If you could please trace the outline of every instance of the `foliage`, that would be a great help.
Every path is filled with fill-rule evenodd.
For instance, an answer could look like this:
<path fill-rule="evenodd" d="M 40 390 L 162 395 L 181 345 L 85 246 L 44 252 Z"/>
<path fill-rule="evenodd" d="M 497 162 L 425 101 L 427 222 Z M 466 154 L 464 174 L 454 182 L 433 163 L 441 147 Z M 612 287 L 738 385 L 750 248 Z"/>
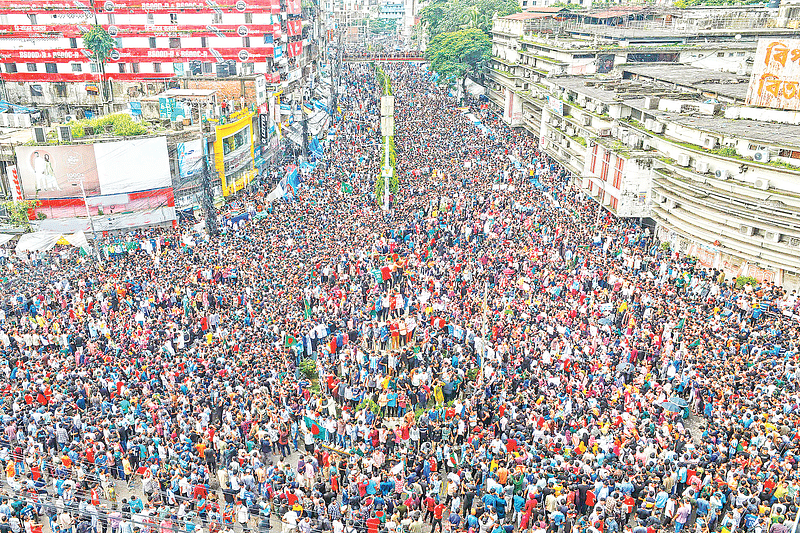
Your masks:
<path fill-rule="evenodd" d="M 666 251 L 670 249 L 670 243 L 665 241 L 666 242 L 662 242 L 660 246 L 661 250 Z"/>
<path fill-rule="evenodd" d="M 82 33 L 82 37 L 85 47 L 89 49 L 93 55 L 93 59 L 99 63 L 104 63 L 109 57 L 116 43 L 113 37 L 100 25 L 92 25 L 89 30 Z"/>
<path fill-rule="evenodd" d="M 371 33 L 376 34 L 392 34 L 396 33 L 397 25 L 396 19 L 379 19 L 370 19 L 369 24 L 369 29 Z"/>
<path fill-rule="evenodd" d="M 738 153 L 735 147 L 725 146 L 727 147 L 723 147 L 716 149 L 708 150 L 712 153 L 723 156 L 728 157 L 737 157 Z"/>
<path fill-rule="evenodd" d="M 97 134 L 102 132 L 107 126 L 116 135 L 125 137 L 142 135 L 147 133 L 148 129 L 143 123 L 134 121 L 130 115 L 125 113 L 117 113 L 89 119 L 84 119 L 77 121 L 72 121 L 68 123 L 70 127 L 73 138 L 80 138 L 85 136 L 87 129 Z"/>
<path fill-rule="evenodd" d="M 453 32 L 462 29 L 479 29 L 489 37 L 494 15 L 501 17 L 520 12 L 519 3 L 515 0 L 434 0 L 420 11 L 420 20 L 424 24 L 430 39 L 440 34 Z"/>
<path fill-rule="evenodd" d="M 312 380 L 318 377 L 317 370 L 316 360 L 310 358 L 302 361 L 301 362 L 298 367 L 301 373 L 307 378 Z"/>
<path fill-rule="evenodd" d="M 487 34 L 478 29 L 473 28 L 438 35 L 431 40 L 426 51 L 426 57 L 431 63 L 431 69 L 439 74 L 441 78 L 451 84 L 458 79 L 465 79 L 468 74 L 480 75 L 487 66 L 491 57 L 491 41 Z"/>
<path fill-rule="evenodd" d="M 477 367 L 473 367 L 475 368 L 470 368 L 466 373 L 466 377 L 468 381 L 475 381 L 480 371 L 481 370 Z"/>
<path fill-rule="evenodd" d="M 738 290 L 742 288 L 748 284 L 754 288 L 758 285 L 758 281 L 755 278 L 747 276 L 740 276 L 736 278 L 735 286 Z"/>
<path fill-rule="evenodd" d="M 371 412 L 376 415 L 380 413 L 380 407 L 373 401 L 365 397 L 356 407 L 356 412 L 363 409 L 367 409 Z"/>
<path fill-rule="evenodd" d="M 30 224 L 30 218 L 31 210 L 39 205 L 41 201 L 37 200 L 7 201 L 2 203 L 2 206 L 6 211 L 8 217 L 7 222 L 11 225 L 17 227 L 23 227 L 28 228 Z"/>

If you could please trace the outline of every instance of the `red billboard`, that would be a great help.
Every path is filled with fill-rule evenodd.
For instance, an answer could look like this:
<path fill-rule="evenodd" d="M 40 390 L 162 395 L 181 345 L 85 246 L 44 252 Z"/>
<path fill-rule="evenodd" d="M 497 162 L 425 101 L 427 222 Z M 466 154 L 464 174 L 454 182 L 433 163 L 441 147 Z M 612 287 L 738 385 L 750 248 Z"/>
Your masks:
<path fill-rule="evenodd" d="M 89 15 L 107 13 L 145 13 L 168 12 L 219 13 L 225 12 L 254 13 L 280 13 L 280 7 L 279 0 L 172 0 L 156 1 L 134 0 L 97 0 L 92 7 L 92 2 L 79 0 L 67 1 L 39 0 L 25 0 L 18 2 L 14 0 L 0 0 L 0 12 L 37 13 L 83 13 Z"/>
<path fill-rule="evenodd" d="M 123 62 L 186 62 L 194 60 L 217 62 L 223 60 L 235 60 L 241 62 L 264 62 L 274 54 L 271 46 L 260 48 L 125 48 L 112 50 L 112 54 L 106 63 Z M 38 49 L 20 50 L 6 49 L 0 51 L 0 62 L 13 62 L 17 63 L 32 62 L 66 63 L 75 62 L 91 63 L 91 53 L 86 49 Z"/>
<path fill-rule="evenodd" d="M 261 36 L 274 33 L 276 24 L 251 24 L 249 25 L 141 25 L 102 25 L 114 37 L 128 37 L 132 36 L 151 37 L 232 37 Z M 0 37 L 23 38 L 36 38 L 57 37 L 78 38 L 89 28 L 79 24 L 53 24 L 51 25 L 0 25 Z"/>

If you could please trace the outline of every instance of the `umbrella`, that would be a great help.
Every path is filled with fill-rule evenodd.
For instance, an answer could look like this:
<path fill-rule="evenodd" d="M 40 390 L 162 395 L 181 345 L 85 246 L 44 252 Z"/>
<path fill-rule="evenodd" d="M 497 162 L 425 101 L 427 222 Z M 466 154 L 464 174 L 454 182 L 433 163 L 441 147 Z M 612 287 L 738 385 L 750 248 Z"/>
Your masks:
<path fill-rule="evenodd" d="M 661 408 L 668 412 L 675 413 L 679 413 L 683 411 L 683 409 L 674 403 L 673 403 L 669 401 L 666 401 L 661 404 L 660 405 Z"/>
<path fill-rule="evenodd" d="M 684 408 L 688 406 L 688 402 L 682 398 L 677 396 L 671 397 L 668 401 L 675 404 L 682 408 Z"/>
<path fill-rule="evenodd" d="M 633 367 L 632 363 L 626 362 L 622 362 L 616 366 L 616 371 L 622 373 L 627 373 L 631 371 Z"/>

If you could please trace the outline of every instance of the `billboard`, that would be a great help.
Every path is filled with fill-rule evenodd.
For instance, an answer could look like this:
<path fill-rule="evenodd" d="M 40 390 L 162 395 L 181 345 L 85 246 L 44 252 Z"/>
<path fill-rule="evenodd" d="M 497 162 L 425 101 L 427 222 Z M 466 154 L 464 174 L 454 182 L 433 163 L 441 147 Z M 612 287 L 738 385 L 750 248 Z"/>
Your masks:
<path fill-rule="evenodd" d="M 192 178 L 200 175 L 203 169 L 202 160 L 203 154 L 202 143 L 201 139 L 197 139 L 177 144 L 177 150 L 179 170 L 181 178 Z"/>
<path fill-rule="evenodd" d="M 38 198 L 43 200 L 82 197 L 81 182 L 87 197 L 110 195 L 169 187 L 171 183 L 166 137 L 158 137 L 114 142 L 80 145 L 16 146 L 17 167 L 24 198 L 29 199 Z"/>
<path fill-rule="evenodd" d="M 747 105 L 787 110 L 800 111 L 800 39 L 781 39 L 763 38 L 759 39 L 746 99 Z"/>

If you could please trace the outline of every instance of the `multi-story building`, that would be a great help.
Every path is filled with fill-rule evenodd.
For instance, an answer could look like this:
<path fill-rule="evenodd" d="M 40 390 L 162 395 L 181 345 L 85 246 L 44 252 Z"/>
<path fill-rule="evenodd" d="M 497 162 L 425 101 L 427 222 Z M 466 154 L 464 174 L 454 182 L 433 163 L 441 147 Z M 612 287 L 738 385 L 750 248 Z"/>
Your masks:
<path fill-rule="evenodd" d="M 598 202 L 598 209 L 622 217 L 638 217 L 655 228 L 656 236 L 674 248 L 697 258 L 699 265 L 722 269 L 731 276 L 748 275 L 791 288 L 800 288 L 800 126 L 795 112 L 745 106 L 756 43 L 752 37 L 708 42 L 699 47 L 688 38 L 686 43 L 661 44 L 661 31 L 650 41 L 600 47 L 583 39 L 563 37 L 567 31 L 562 27 L 558 40 L 552 36 L 561 15 L 545 17 L 530 12 L 497 19 L 493 29 L 493 66 L 488 74 L 487 93 L 493 109 L 512 127 L 525 127 L 539 138 L 541 148 L 570 171 L 573 185 Z M 764 27 L 760 32 L 770 35 L 776 28 Z M 700 67 L 714 64 L 725 71 Z"/>
<path fill-rule="evenodd" d="M 55 0 L 33 0 L 21 3 L 4 0 L 0 3 L 0 72 L 3 96 L 9 101 L 41 108 L 52 121 L 68 115 L 123 107 L 129 100 L 158 93 L 168 88 L 187 87 L 186 80 L 263 76 L 274 85 L 298 76 L 293 71 L 307 67 L 318 50 L 319 30 L 304 21 L 300 0 L 180 0 L 150 2 L 139 0 L 107 0 L 103 2 L 59 2 Z M 94 24 L 102 25 L 117 42 L 109 57 L 102 65 L 93 60 L 81 36 Z"/>

